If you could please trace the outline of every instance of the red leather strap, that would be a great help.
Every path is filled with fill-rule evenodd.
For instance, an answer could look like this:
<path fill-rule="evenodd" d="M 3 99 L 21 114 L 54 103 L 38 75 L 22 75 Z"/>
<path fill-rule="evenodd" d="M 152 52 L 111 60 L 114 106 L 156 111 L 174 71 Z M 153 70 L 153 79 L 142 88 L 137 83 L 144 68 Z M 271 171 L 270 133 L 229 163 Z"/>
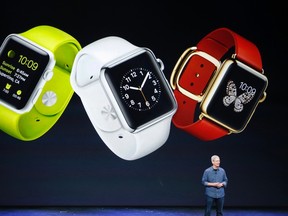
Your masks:
<path fill-rule="evenodd" d="M 219 28 L 205 36 L 197 45 L 197 51 L 202 51 L 212 56 L 220 61 L 231 48 L 234 48 L 237 59 L 243 62 L 261 72 L 262 68 L 262 63 L 261 56 L 258 49 L 254 44 L 232 31 L 226 28 Z M 207 141 L 217 139 L 226 135 L 229 134 L 229 130 L 204 117 L 201 119 L 195 119 L 195 112 L 197 114 L 198 102 L 186 96 L 179 91 L 179 89 L 175 88 L 174 92 L 178 105 L 177 111 L 174 115 L 172 121 L 175 126 L 185 131 L 202 140 Z M 179 85 L 189 92 L 190 92 L 196 95 L 201 95 L 205 90 L 210 79 L 217 67 L 213 63 L 199 55 L 193 55 L 187 63 L 179 79 Z"/>
<path fill-rule="evenodd" d="M 226 28 L 220 28 L 213 31 L 207 35 L 197 44 L 197 48 L 211 55 L 220 60 L 226 53 L 229 49 L 234 48 L 235 50 L 236 58 L 241 61 L 245 63 L 256 70 L 260 72 L 262 71 L 262 61 L 260 53 L 256 45 L 251 42 L 243 37 L 232 31 Z"/>

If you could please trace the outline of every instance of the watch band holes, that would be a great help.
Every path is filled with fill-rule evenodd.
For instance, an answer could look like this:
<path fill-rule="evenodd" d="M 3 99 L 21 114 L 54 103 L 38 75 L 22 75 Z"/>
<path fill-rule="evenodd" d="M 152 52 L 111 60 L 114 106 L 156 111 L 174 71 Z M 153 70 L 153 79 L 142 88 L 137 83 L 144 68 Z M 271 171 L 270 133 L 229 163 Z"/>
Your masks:
<path fill-rule="evenodd" d="M 36 117 L 38 118 L 35 118 L 36 123 L 37 122 L 40 122 L 40 118 Z"/>
<path fill-rule="evenodd" d="M 65 64 L 65 68 L 68 69 L 70 68 L 68 64 Z"/>
<path fill-rule="evenodd" d="M 119 135 L 118 137 L 119 139 L 123 139 L 124 138 L 123 135 Z"/>
<path fill-rule="evenodd" d="M 186 103 L 185 99 L 182 103 L 185 105 Z"/>
<path fill-rule="evenodd" d="M 200 64 L 200 67 L 203 68 L 204 66 L 204 64 Z"/>
<path fill-rule="evenodd" d="M 93 79 L 93 74 L 91 77 L 90 75 L 90 80 Z"/>

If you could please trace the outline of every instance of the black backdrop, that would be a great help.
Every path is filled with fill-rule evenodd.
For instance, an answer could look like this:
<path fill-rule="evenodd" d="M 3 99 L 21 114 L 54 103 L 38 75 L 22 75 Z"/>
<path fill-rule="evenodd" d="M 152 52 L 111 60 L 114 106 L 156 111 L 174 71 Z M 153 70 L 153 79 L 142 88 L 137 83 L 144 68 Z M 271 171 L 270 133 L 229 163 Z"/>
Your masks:
<path fill-rule="evenodd" d="M 221 27 L 228 27 L 255 43 L 261 51 L 265 73 L 269 80 L 266 102 L 260 104 L 245 131 L 212 142 L 203 142 L 179 130 L 172 125 L 169 139 L 161 148 L 146 157 L 133 161 L 125 161 L 114 155 L 100 139 L 89 120 L 78 96 L 75 94 L 63 115 L 49 132 L 35 141 L 22 142 L 0 131 L 0 206 L 112 206 L 203 206 L 204 189 L 201 184 L 202 170 L 211 165 L 209 157 L 213 154 L 220 154 L 222 167 L 226 169 L 230 181 L 226 190 L 226 206 L 255 206 L 288 207 L 287 188 L 287 108 L 286 82 L 287 72 L 287 34 L 286 9 L 283 5 L 268 3 L 264 1 L 233 2 L 217 1 L 193 1 L 185 3 L 178 1 L 172 3 L 147 1 L 116 2 L 80 1 L 70 3 L 47 1 L 30 2 L 26 1 L 5 1 L 0 4 L 1 24 L 0 37 L 1 41 L 10 33 L 19 33 L 35 26 L 45 24 L 57 27 L 73 35 L 84 46 L 100 38 L 112 35 L 123 37 L 135 45 L 150 48 L 165 64 L 165 73 L 168 79 L 175 64 L 179 57 L 186 48 L 196 45 L 201 38 L 214 29 Z"/>

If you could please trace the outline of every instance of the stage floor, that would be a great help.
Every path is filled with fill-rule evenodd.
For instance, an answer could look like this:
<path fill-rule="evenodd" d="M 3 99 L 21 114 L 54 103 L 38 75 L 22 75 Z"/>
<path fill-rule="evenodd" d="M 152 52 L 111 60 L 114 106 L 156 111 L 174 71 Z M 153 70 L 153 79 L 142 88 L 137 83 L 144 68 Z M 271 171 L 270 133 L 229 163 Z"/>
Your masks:
<path fill-rule="evenodd" d="M 29 207 L 21 208 L 0 208 L 0 216 L 145 216 L 151 215 L 160 216 L 199 216 L 203 216 L 203 209 L 198 208 L 180 207 L 176 207 L 171 208 L 165 207 L 139 207 L 141 208 L 133 207 L 95 207 L 40 207 L 34 208 L 36 207 L 27 208 Z M 227 208 L 223 210 L 225 216 L 288 216 L 288 209 L 253 209 Z M 215 211 L 210 215 L 215 215 Z"/>

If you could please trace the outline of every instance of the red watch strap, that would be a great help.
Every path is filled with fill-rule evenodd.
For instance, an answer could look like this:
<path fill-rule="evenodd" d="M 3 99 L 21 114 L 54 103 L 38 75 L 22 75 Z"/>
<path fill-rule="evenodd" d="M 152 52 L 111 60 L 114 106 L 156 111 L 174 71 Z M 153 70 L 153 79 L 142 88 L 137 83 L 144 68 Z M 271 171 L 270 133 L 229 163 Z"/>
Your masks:
<path fill-rule="evenodd" d="M 205 118 L 201 120 L 194 122 L 194 114 L 197 104 L 196 102 L 187 97 L 183 94 L 177 90 L 175 91 L 174 92 L 175 96 L 178 102 L 178 110 L 180 110 L 180 112 L 176 112 L 173 117 L 172 121 L 175 126 L 189 133 L 202 140 L 206 141 L 213 140 L 219 138 L 228 134 L 228 131 L 224 128 L 217 125 L 209 120 Z"/>
<path fill-rule="evenodd" d="M 249 65 L 260 72 L 262 69 L 262 60 L 259 51 L 255 45 L 249 41 L 232 31 L 226 28 L 219 28 L 205 36 L 197 45 L 197 50 L 202 51 L 212 56 L 220 61 L 222 57 L 226 55 L 231 48 L 234 48 L 237 59 Z M 174 115 L 172 121 L 175 126 L 189 133 L 202 140 L 207 141 L 217 139 L 226 135 L 229 134 L 229 130 L 204 117 L 201 119 L 195 119 L 195 113 L 198 105 L 198 101 L 192 99 L 181 93 L 178 88 L 175 88 L 174 93 L 177 100 L 178 106 L 177 112 Z M 197 95 L 204 93 L 206 87 L 216 68 L 213 63 L 201 56 L 195 55 L 190 58 L 185 67 L 179 79 L 179 85 L 190 93 Z"/>
<path fill-rule="evenodd" d="M 262 61 L 260 53 L 258 49 L 255 44 L 254 44 L 248 40 L 227 28 L 220 28 L 213 31 L 207 35 L 197 44 L 197 48 L 209 54 L 219 60 L 225 55 L 228 50 L 234 47 L 236 56 L 237 59 L 245 63 L 256 70 L 260 72 L 262 71 Z"/>
<path fill-rule="evenodd" d="M 178 103 L 178 107 L 177 111 L 174 115 L 172 121 L 176 127 L 180 128 L 185 131 L 192 134 L 200 139 L 208 141 L 227 135 L 229 131 L 206 119 L 198 120 L 194 121 L 194 117 L 196 109 L 198 104 L 197 101 L 191 99 L 183 94 L 177 89 L 175 89 L 174 93 Z M 179 81 L 180 86 L 184 88 L 184 89 L 197 95 L 202 95 L 202 93 L 205 89 L 208 82 L 216 68 L 215 65 L 206 59 L 198 55 L 194 55 L 187 64 L 185 68 Z"/>

